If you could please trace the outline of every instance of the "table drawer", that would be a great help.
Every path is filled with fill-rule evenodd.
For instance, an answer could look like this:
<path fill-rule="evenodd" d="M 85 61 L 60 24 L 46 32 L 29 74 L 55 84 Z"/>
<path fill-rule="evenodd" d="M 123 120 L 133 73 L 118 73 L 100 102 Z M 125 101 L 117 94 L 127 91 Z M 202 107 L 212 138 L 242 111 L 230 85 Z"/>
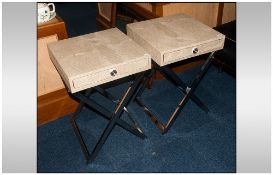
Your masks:
<path fill-rule="evenodd" d="M 114 66 L 110 68 L 103 70 L 95 72 L 93 72 L 89 74 L 72 80 L 73 84 L 73 88 L 75 92 L 86 86 L 92 87 L 105 83 L 124 77 L 140 72 L 147 70 L 151 68 L 150 58 L 146 58 L 140 59 L 136 61 L 126 63 Z"/>
<path fill-rule="evenodd" d="M 168 64 L 181 60 L 193 57 L 199 55 L 204 54 L 217 50 L 222 49 L 224 45 L 224 39 L 225 38 L 216 40 L 206 43 L 198 45 L 191 47 L 189 47 L 171 52 L 164 53 L 163 56 L 163 64 Z"/>

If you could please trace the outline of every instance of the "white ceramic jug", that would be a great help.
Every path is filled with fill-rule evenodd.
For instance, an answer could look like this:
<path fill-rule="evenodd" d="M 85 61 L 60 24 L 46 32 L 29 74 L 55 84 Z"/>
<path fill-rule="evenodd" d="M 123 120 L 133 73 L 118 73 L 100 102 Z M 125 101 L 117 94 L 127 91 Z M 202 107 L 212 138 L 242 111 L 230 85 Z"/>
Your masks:
<path fill-rule="evenodd" d="M 55 7 L 53 3 L 38 3 L 38 23 L 46 22 L 50 20 L 51 16 L 55 13 Z M 48 7 L 52 6 L 52 10 L 50 10 L 50 8 Z"/>

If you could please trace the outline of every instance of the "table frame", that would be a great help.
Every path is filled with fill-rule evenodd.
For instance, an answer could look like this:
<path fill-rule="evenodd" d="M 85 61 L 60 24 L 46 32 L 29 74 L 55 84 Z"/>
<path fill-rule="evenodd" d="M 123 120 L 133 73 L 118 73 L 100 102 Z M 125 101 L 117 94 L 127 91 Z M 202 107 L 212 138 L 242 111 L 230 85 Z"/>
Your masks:
<path fill-rule="evenodd" d="M 87 163 L 93 162 L 99 152 L 113 129 L 116 124 L 128 131 L 134 135 L 142 139 L 146 139 L 146 136 L 135 119 L 131 115 L 126 107 L 128 106 L 130 102 L 135 100 L 138 90 L 143 88 L 144 84 L 142 83 L 146 77 L 147 71 L 138 74 L 136 79 L 131 83 L 121 99 L 117 100 L 113 95 L 104 89 L 99 86 L 93 87 L 85 90 L 85 94 L 82 94 L 82 91 L 71 95 L 75 97 L 81 101 L 76 111 L 72 116 L 71 121 L 74 131 L 80 143 L 82 150 L 87 161 Z M 101 114 L 101 116 L 109 120 L 109 122 L 104 130 L 91 154 L 90 153 L 82 136 L 79 128 L 76 121 L 78 115 L 82 110 L 82 109 L 86 104 L 93 109 Z M 103 96 L 107 98 L 116 104 L 116 109 L 112 112 L 109 111 L 101 105 L 97 103 L 89 97 L 93 94 L 90 93 L 94 90 L 98 92 Z M 133 122 L 134 126 L 129 124 L 120 118 L 123 112 L 127 112 L 130 119 Z"/>
<path fill-rule="evenodd" d="M 144 89 L 140 90 L 135 100 L 139 106 L 143 108 L 144 112 L 149 116 L 152 121 L 160 130 L 162 134 L 163 134 L 167 133 L 170 128 L 173 124 L 179 114 L 189 99 L 190 99 L 200 107 L 204 112 L 208 113 L 210 111 L 209 110 L 193 93 L 204 76 L 208 69 L 214 57 L 215 51 L 210 53 L 207 59 L 203 65 L 202 65 L 201 69 L 190 84 L 189 86 L 186 85 L 178 76 L 178 75 L 169 68 L 168 65 L 160 67 L 157 63 L 153 61 L 153 67 L 147 77 L 146 81 L 154 75 L 157 69 L 168 81 L 169 81 L 177 87 L 181 92 L 185 94 L 185 96 L 183 97 L 174 111 L 168 119 L 167 123 L 165 124 L 159 121 L 157 118 L 149 109 L 143 102 L 141 99 L 141 96 L 144 90 Z M 145 84 L 148 82 L 144 82 Z"/>

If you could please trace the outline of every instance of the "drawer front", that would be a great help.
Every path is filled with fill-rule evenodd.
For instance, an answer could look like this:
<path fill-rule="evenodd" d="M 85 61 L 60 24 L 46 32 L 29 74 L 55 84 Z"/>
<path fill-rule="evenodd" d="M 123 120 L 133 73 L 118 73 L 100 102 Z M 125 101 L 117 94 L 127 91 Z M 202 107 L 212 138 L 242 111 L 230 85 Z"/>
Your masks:
<path fill-rule="evenodd" d="M 83 86 L 85 86 L 89 84 L 92 85 L 92 84 L 96 84 L 96 82 L 103 81 L 104 81 L 111 78 L 110 75 L 110 73 L 106 70 L 104 71 L 102 71 L 90 74 L 73 80 L 73 87 L 75 88 L 79 88 Z"/>
<path fill-rule="evenodd" d="M 205 54 L 210 52 L 222 49 L 224 45 L 224 39 L 220 39 L 218 40 L 212 41 L 210 42 L 195 46 L 186 48 L 179 50 L 171 52 L 165 53 L 163 56 L 163 61 L 164 65 L 168 64 L 182 60 L 199 55 Z"/>
<path fill-rule="evenodd" d="M 141 72 L 150 68 L 150 63 L 149 59 L 144 58 L 146 59 L 141 59 L 136 61 L 114 66 L 112 68 L 97 72 L 78 78 L 77 78 L 72 81 L 73 83 L 73 87 L 77 89 L 77 88 L 81 88 L 84 86 L 92 87 L 105 83 L 130 75 L 140 72 Z"/>

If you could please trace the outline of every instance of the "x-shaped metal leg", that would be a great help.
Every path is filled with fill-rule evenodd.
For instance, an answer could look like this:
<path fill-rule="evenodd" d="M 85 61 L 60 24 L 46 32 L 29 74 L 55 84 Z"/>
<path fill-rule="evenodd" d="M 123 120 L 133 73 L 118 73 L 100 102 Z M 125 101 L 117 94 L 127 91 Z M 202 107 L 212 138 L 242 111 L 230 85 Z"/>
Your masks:
<path fill-rule="evenodd" d="M 127 105 L 136 98 L 136 94 L 143 84 L 141 82 L 144 78 L 145 72 L 139 74 L 135 81 L 132 83 L 124 94 L 122 98 L 118 101 L 114 112 L 109 111 L 102 106 L 91 99 L 89 97 L 92 91 L 101 88 L 91 88 L 87 90 L 84 95 L 79 92 L 75 94 L 73 94 L 76 98 L 80 99 L 80 103 L 74 115 L 72 116 L 71 121 L 73 128 L 80 143 L 84 154 L 86 158 L 88 163 L 92 162 L 96 157 L 106 140 L 116 124 L 135 135 L 143 139 L 146 137 L 140 128 L 134 127 L 130 125 L 126 122 L 120 119 L 120 117 L 125 110 Z M 79 128 L 76 122 L 76 117 L 81 111 L 84 105 L 87 105 L 101 114 L 106 118 L 110 120 L 103 132 L 91 154 L 90 154 L 88 149 L 82 136 Z M 109 95 L 108 93 L 104 95 Z"/>
<path fill-rule="evenodd" d="M 94 89 L 106 98 L 116 104 L 117 104 L 121 101 L 118 99 L 112 94 L 106 90 L 98 86 L 96 87 L 94 87 Z M 139 124 L 134 118 L 127 108 L 128 107 L 124 107 L 124 110 L 127 114 L 129 118 L 133 123 L 135 127 L 139 132 L 143 133 L 143 132 Z"/>
<path fill-rule="evenodd" d="M 171 69 L 166 66 L 162 67 L 158 66 L 155 62 L 154 68 L 155 69 L 151 71 L 150 78 L 155 72 L 155 70 L 159 70 L 162 75 L 168 80 L 179 88 L 185 95 L 181 100 L 176 108 L 172 114 L 169 118 L 166 124 L 161 123 L 157 118 L 140 99 L 142 92 L 140 91 L 137 96 L 136 101 L 144 110 L 149 117 L 150 117 L 152 121 L 160 130 L 162 134 L 166 133 L 172 125 L 184 106 L 190 98 L 203 110 L 206 112 L 209 112 L 208 108 L 193 94 L 194 91 L 203 77 L 207 71 L 210 65 L 213 58 L 213 56 L 215 52 L 211 52 L 209 56 L 201 68 L 200 72 L 199 72 L 189 86 L 186 85 Z"/>

